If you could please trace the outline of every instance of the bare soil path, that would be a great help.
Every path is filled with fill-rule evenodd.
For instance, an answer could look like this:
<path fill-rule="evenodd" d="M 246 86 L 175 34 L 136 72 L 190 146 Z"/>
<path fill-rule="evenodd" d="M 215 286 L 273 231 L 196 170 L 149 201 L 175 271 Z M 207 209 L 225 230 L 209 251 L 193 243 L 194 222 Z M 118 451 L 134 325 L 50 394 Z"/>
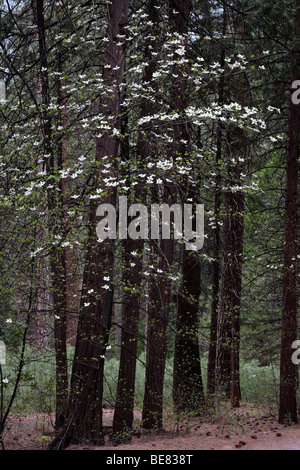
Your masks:
<path fill-rule="evenodd" d="M 110 427 L 113 414 L 113 410 L 104 410 L 104 423 L 106 431 L 106 442 L 104 446 L 99 447 L 86 444 L 70 447 L 71 450 L 94 450 L 133 451 L 150 450 L 155 452 L 161 450 L 169 451 L 204 450 L 300 450 L 300 424 L 292 425 L 279 425 L 275 415 L 250 405 L 244 405 L 235 410 L 226 409 L 221 412 L 221 408 L 214 416 L 204 418 L 196 417 L 186 418 L 176 422 L 172 416 L 166 415 L 164 431 L 148 433 L 140 429 L 140 412 L 136 413 L 135 427 L 136 431 L 131 443 L 116 446 L 110 441 L 109 436 Z M 11 416 L 3 437 L 4 445 L 6 450 L 37 450 L 46 449 L 47 445 L 54 435 L 53 424 L 53 416 L 37 414 Z"/>

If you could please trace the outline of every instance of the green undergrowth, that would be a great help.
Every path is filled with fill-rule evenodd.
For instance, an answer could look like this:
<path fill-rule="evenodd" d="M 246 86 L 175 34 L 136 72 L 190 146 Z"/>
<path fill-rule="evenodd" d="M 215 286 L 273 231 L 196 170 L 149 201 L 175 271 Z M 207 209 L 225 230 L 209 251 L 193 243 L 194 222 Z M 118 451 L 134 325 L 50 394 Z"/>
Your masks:
<path fill-rule="evenodd" d="M 36 412 L 51 413 L 55 406 L 55 357 L 52 350 L 40 350 L 32 348 L 26 348 L 25 363 L 21 377 L 19 389 L 12 410 L 21 413 Z M 241 398 L 243 402 L 252 403 L 266 407 L 275 408 L 278 404 L 279 374 L 279 367 L 271 365 L 261 367 L 257 361 L 247 362 L 242 362 L 240 371 L 241 383 Z M 112 356 L 105 360 L 105 374 L 103 407 L 113 409 L 118 376 L 119 361 Z M 4 410 L 10 398 L 16 380 L 19 361 L 19 357 L 16 352 L 7 354 L 7 364 L 2 366 L 4 405 Z M 138 358 L 136 371 L 135 402 L 136 409 L 141 410 L 143 402 L 145 371 L 145 353 L 143 352 Z M 172 407 L 172 374 L 173 366 L 171 358 L 167 363 L 166 367 L 164 389 L 164 405 L 167 409 Z M 202 359 L 202 367 L 203 383 L 206 384 L 206 358 Z M 70 371 L 74 349 L 69 348 L 68 352 Z"/>

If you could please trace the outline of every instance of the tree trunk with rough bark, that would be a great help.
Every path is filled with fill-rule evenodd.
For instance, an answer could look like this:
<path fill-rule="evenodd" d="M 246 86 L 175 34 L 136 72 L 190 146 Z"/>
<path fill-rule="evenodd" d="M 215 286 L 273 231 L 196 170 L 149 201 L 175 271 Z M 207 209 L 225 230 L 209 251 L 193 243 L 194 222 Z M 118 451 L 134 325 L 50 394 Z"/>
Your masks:
<path fill-rule="evenodd" d="M 183 245 L 181 251 L 182 279 L 181 292 L 176 297 L 176 314 L 175 345 L 173 374 L 173 401 L 177 411 L 199 411 L 204 402 L 204 398 L 201 369 L 199 343 L 198 338 L 200 283 L 200 260 L 198 254 L 187 251 Z M 189 96 L 185 66 L 175 66 L 174 73 L 180 77 L 172 86 L 172 100 L 174 107 L 180 114 L 180 118 L 174 121 L 173 127 L 174 135 L 174 148 L 173 153 L 181 156 L 184 162 L 188 157 L 190 149 L 190 134 L 185 112 L 189 102 Z M 183 0 L 177 1 L 170 0 L 169 4 L 171 24 L 175 33 L 180 35 L 184 38 L 187 34 L 191 7 L 191 3 Z M 182 205 L 190 198 L 194 198 L 194 204 L 196 194 L 191 189 L 189 183 L 186 179 L 180 187 Z"/>
<path fill-rule="evenodd" d="M 218 381 L 225 396 L 230 399 L 233 407 L 238 407 L 240 403 L 239 357 L 240 343 L 240 319 L 242 288 L 243 254 L 244 234 L 244 212 L 243 169 L 248 158 L 249 145 L 246 130 L 234 124 L 230 124 L 227 133 L 226 144 L 227 162 L 227 182 L 224 197 L 223 251 L 221 280 L 219 336 L 217 355 L 217 369 Z M 251 99 L 249 84 L 246 74 L 242 72 L 241 76 L 230 76 L 230 102 L 236 102 L 244 106 L 249 106 Z M 245 37 L 244 24 L 238 25 L 238 18 L 234 16 L 232 21 L 233 33 L 233 39 Z"/>
<path fill-rule="evenodd" d="M 177 297 L 176 336 L 175 341 L 174 364 L 173 393 L 173 400 L 177 413 L 200 413 L 204 403 L 204 396 L 201 367 L 199 344 L 199 302 L 201 290 L 201 269 L 199 255 L 193 252 L 187 252 L 183 247 L 182 254 L 182 284 L 181 291 Z"/>
<path fill-rule="evenodd" d="M 166 348 L 166 336 L 169 314 L 169 308 L 171 297 L 171 289 L 172 283 L 170 279 L 170 267 L 173 259 L 174 239 L 168 240 L 161 240 L 158 252 L 159 258 L 157 266 L 157 271 L 163 273 L 152 277 L 150 280 L 149 298 L 150 296 L 147 322 L 146 353 L 146 362 L 145 391 L 143 403 L 142 420 L 142 426 L 146 429 L 161 429 L 163 425 L 163 396 L 165 369 L 167 351 Z"/>
<path fill-rule="evenodd" d="M 295 104 L 291 98 L 288 128 L 288 144 L 286 158 L 286 178 L 285 211 L 284 250 L 283 283 L 283 298 L 281 332 L 280 386 L 279 423 L 290 422 L 297 423 L 298 419 L 297 414 L 297 402 L 296 398 L 297 386 L 297 366 L 292 361 L 292 344 L 297 338 L 297 314 L 298 308 L 297 279 L 298 271 L 297 267 L 298 245 L 297 209 L 298 197 L 298 173 L 299 151 L 300 116 L 300 104 Z M 294 47 L 291 53 L 291 77 L 292 83 L 300 78 L 300 54 L 299 50 L 300 32 L 300 0 L 295 0 L 295 7 L 294 34 Z"/>

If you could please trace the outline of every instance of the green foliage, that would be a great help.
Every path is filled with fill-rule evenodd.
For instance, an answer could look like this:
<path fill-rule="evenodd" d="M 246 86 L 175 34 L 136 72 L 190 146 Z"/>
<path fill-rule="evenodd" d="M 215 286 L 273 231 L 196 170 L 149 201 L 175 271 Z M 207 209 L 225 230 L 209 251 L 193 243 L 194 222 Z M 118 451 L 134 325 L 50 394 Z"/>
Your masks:
<path fill-rule="evenodd" d="M 26 348 L 25 363 L 21 375 L 20 385 L 13 405 L 12 412 L 18 412 L 23 413 L 36 411 L 50 414 L 54 410 L 55 398 L 55 363 L 53 351 L 42 351 L 29 346 Z M 13 352 L 8 350 L 6 365 L 2 365 L 2 372 L 4 380 L 4 405 L 6 405 L 10 399 L 14 388 L 19 368 L 19 359 L 20 355 L 18 349 Z"/>
<path fill-rule="evenodd" d="M 55 381 L 55 364 L 53 351 L 42 352 L 28 348 L 27 353 L 27 361 L 22 375 L 20 388 L 12 411 L 26 413 L 36 411 L 50 414 L 54 411 Z M 241 361 L 241 393 L 243 402 L 254 403 L 263 407 L 268 407 L 273 410 L 278 401 L 279 373 L 279 363 L 263 366 L 256 360 L 250 362 Z M 104 407 L 113 408 L 119 368 L 119 360 L 110 357 L 105 363 L 104 400 Z M 145 352 L 139 356 L 137 363 L 135 394 L 135 405 L 137 409 L 141 410 L 143 402 L 145 367 Z M 4 393 L 5 403 L 9 399 L 15 379 L 17 354 L 15 358 L 9 357 L 8 365 L 2 366 L 4 380 Z M 164 388 L 164 406 L 165 410 L 172 408 L 172 374 L 173 364 L 171 359 L 166 365 Z M 203 380 L 206 381 L 206 369 L 207 361 L 205 357 L 202 362 Z M 71 360 L 73 350 L 71 348 L 69 356 Z"/>
<path fill-rule="evenodd" d="M 108 408 L 113 407 L 115 398 L 119 367 L 119 361 L 114 358 L 110 358 L 105 361 L 104 384 L 104 406 Z M 138 409 L 142 409 L 144 394 L 144 386 L 146 358 L 143 351 L 139 356 L 137 360 L 135 388 L 135 405 Z M 172 362 L 172 358 L 166 362 L 166 368 L 164 386 L 164 403 L 166 407 L 172 407 L 172 373 L 173 364 Z"/>
<path fill-rule="evenodd" d="M 246 363 L 242 360 L 241 364 L 241 393 L 243 402 L 254 403 L 266 408 L 270 407 L 274 411 L 278 403 L 279 385 L 279 364 L 277 363 L 265 366 L 261 366 L 257 360 Z"/>

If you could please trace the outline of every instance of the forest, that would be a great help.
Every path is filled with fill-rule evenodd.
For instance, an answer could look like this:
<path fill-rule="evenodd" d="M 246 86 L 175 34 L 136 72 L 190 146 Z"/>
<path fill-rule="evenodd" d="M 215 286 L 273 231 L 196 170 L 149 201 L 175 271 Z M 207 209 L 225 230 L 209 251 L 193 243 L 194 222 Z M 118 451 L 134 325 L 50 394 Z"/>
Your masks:
<path fill-rule="evenodd" d="M 5 450 L 13 424 L 23 415 L 51 416 L 52 431 L 36 440 L 46 450 L 65 450 L 81 444 L 95 447 L 131 445 L 136 436 L 161 436 L 171 421 L 180 436 L 181 422 L 213 423 L 218 417 L 258 408 L 283 429 L 298 425 L 300 341 L 298 322 L 299 269 L 298 224 L 300 213 L 298 186 L 300 119 L 300 0 L 72 0 L 0 0 L 0 445 Z M 107 427 L 107 410 L 112 417 Z"/>

